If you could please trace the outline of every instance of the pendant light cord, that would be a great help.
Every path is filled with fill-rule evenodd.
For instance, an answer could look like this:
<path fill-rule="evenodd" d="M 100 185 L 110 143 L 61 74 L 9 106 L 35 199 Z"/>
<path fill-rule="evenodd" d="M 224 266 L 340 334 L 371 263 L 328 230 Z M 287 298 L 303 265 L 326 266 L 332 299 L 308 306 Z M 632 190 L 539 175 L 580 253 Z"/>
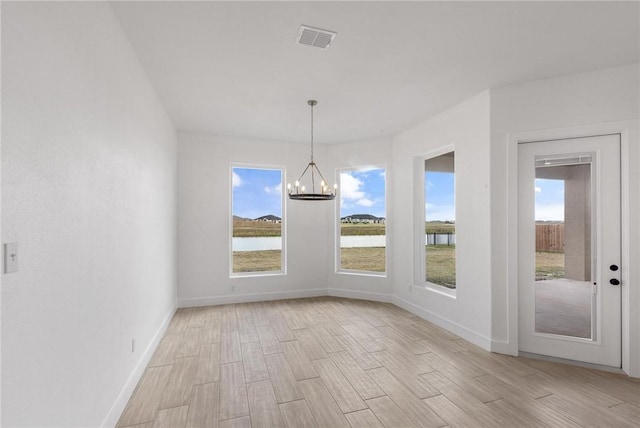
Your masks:
<path fill-rule="evenodd" d="M 311 161 L 313 164 L 314 158 L 314 131 L 314 121 L 313 112 L 314 106 L 315 105 L 311 104 Z"/>

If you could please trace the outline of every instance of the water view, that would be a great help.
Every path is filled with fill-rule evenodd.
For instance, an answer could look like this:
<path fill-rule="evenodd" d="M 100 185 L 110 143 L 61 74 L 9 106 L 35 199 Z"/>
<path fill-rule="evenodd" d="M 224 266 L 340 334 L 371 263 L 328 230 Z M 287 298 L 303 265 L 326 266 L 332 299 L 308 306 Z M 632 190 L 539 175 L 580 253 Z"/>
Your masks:
<path fill-rule="evenodd" d="M 282 250 L 282 241 L 281 237 L 233 237 L 233 251 L 238 252 L 254 251 L 277 250 Z M 355 248 L 382 247 L 386 246 L 386 235 L 364 235 L 362 236 L 341 236 L 341 248 Z M 433 245 L 434 243 L 438 245 L 455 245 L 455 234 L 426 234 L 426 239 L 427 245 Z"/>

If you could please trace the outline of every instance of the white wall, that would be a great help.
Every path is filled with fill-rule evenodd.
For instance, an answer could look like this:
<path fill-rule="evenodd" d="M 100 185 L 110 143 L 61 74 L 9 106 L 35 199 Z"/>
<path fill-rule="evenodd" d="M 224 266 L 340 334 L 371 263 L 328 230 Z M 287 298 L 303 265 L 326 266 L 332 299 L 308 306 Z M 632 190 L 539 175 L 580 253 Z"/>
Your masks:
<path fill-rule="evenodd" d="M 629 261 L 626 273 L 630 275 L 623 292 L 629 293 L 629 311 L 631 331 L 624 331 L 632 348 L 626 350 L 628 367 L 636 376 L 640 376 L 640 306 L 640 243 L 637 238 L 640 234 L 640 150 L 638 146 L 639 88 L 639 69 L 637 64 L 618 68 L 553 78 L 500 88 L 491 90 L 491 206 L 492 298 L 492 334 L 496 351 L 517 353 L 517 312 L 508 309 L 517 307 L 513 288 L 516 277 L 508 255 L 518 250 L 510 240 L 509 215 L 515 210 L 509 204 L 508 194 L 512 180 L 509 164 L 517 160 L 516 149 L 508 144 L 510 135 L 532 131 L 542 131 L 552 138 L 589 133 L 586 129 L 592 129 L 597 133 L 606 130 L 612 131 L 628 129 L 628 153 L 623 154 L 623 164 L 629 174 L 629 182 L 623 182 L 623 194 L 628 204 L 623 215 L 630 219 L 628 234 L 630 246 L 628 252 Z M 623 124 L 610 124 L 614 121 L 637 121 Z"/>
<path fill-rule="evenodd" d="M 2 282 L 3 276 L 0 272 L 0 427 L 2 424 L 2 376 L 2 342 L 1 337 L 2 315 Z M 2 32 L 0 29 L 0 75 L 1 77 L 2 63 L 1 47 L 2 45 Z M 0 133 L 0 166 L 2 163 L 2 136 Z M 2 223 L 0 220 L 0 245 L 4 241 L 2 231 Z M 0 2 L 0 24 L 2 21 L 2 5 Z M 0 217 L 2 212 L 2 198 L 0 194 Z M 2 94 L 2 80 L 0 77 L 0 94 Z M 0 118 L 2 118 L 2 104 L 0 101 Z M 2 174 L 0 169 L 0 190 L 2 182 L 1 178 Z M 1 23 L 0 28 L 1 30 Z"/>
<path fill-rule="evenodd" d="M 145 349 L 153 344 L 155 334 L 175 308 L 176 136 L 174 128 L 107 3 L 2 3 L 2 226 L 4 242 L 19 241 L 20 272 L 3 275 L 2 304 L 2 413 L 4 426 L 96 426 L 115 423 L 144 365 Z M 137 339 L 135 352 L 131 351 L 131 338 Z"/>
<path fill-rule="evenodd" d="M 489 151 L 490 125 L 489 108 L 490 100 L 488 92 L 483 93 L 431 119 L 396 136 L 393 141 L 393 176 L 392 185 L 393 269 L 394 302 L 403 307 L 485 348 L 489 348 L 491 335 L 490 205 L 490 185 Z M 415 157 L 451 145 L 455 145 L 456 173 L 456 247 L 457 289 L 455 298 L 414 284 L 414 199 L 420 190 L 414 188 L 413 162 Z"/>
<path fill-rule="evenodd" d="M 229 277 L 229 168 L 232 163 L 255 165 L 281 166 L 286 169 L 287 181 L 294 182 L 309 160 L 309 148 L 308 144 L 288 143 L 184 132 L 179 134 L 178 165 L 179 208 L 178 219 L 179 306 L 190 306 L 327 294 L 390 301 L 392 292 L 391 277 L 344 274 L 335 274 L 335 221 L 337 202 L 306 202 L 286 200 L 287 262 L 287 275 Z M 336 178 L 336 168 L 374 165 L 386 165 L 388 173 L 391 169 L 391 140 L 376 140 L 333 145 L 315 145 L 315 158 L 324 175 L 332 183 Z"/>
<path fill-rule="evenodd" d="M 331 226 L 328 222 L 328 213 L 333 212 L 334 202 L 318 201 L 310 202 L 286 200 L 285 224 L 287 236 L 287 275 L 229 277 L 230 163 L 241 163 L 255 165 L 281 166 L 285 168 L 286 182 L 294 182 L 309 161 L 309 146 L 305 144 L 286 143 L 180 132 L 178 154 L 178 260 L 179 306 L 191 306 L 306 296 L 325 295 L 327 286 L 327 247 L 330 237 Z M 322 170 L 327 162 L 326 146 L 315 146 L 315 159 Z"/>
<path fill-rule="evenodd" d="M 331 145 L 327 146 L 328 154 L 328 165 L 333 169 L 333 180 L 338 181 L 338 169 L 371 166 L 384 166 L 386 170 L 386 196 L 387 220 L 386 224 L 387 242 L 387 269 L 386 276 L 379 276 L 348 273 L 337 273 L 335 264 L 336 246 L 336 228 L 338 213 L 337 209 L 330 212 L 328 220 L 330 237 L 327 252 L 328 291 L 330 295 L 354 298 L 385 301 L 391 301 L 393 289 L 392 282 L 392 267 L 391 259 L 393 252 L 393 244 L 392 240 L 393 232 L 390 202 L 390 185 L 393 176 L 392 165 L 392 140 L 388 139 L 362 141 Z"/>

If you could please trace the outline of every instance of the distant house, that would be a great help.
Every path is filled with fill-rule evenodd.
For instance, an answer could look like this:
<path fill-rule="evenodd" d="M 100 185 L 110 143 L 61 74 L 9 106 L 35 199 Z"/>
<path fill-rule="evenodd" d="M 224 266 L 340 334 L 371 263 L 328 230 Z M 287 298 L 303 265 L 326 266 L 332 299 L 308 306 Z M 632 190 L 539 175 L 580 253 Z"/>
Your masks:
<path fill-rule="evenodd" d="M 377 217 L 370 214 L 355 214 L 347 216 L 341 218 L 341 223 L 364 224 L 385 224 L 385 217 Z"/>
<path fill-rule="evenodd" d="M 279 217 L 274 215 L 264 215 L 266 216 L 259 217 L 254 220 L 257 221 L 273 223 L 281 223 L 282 221 L 283 220 Z"/>

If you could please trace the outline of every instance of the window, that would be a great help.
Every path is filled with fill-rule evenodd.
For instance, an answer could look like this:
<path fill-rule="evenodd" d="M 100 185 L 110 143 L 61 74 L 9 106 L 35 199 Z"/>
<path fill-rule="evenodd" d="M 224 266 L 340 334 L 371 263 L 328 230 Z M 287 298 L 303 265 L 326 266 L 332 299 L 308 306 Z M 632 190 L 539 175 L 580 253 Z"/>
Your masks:
<path fill-rule="evenodd" d="M 236 276 L 259 273 L 284 273 L 284 255 L 283 177 L 283 168 L 263 168 L 236 166 L 231 166 L 231 173 L 231 261 L 230 272 L 232 276 Z"/>
<path fill-rule="evenodd" d="M 424 279 L 429 283 L 439 285 L 451 289 L 456 289 L 456 262 L 455 249 L 456 245 L 455 220 L 455 156 L 453 151 L 429 158 L 424 160 L 424 194 L 425 202 L 424 206 L 425 236 L 425 274 Z"/>
<path fill-rule="evenodd" d="M 384 167 L 371 167 L 369 168 L 339 170 L 339 192 L 340 196 L 339 209 L 339 242 L 337 254 L 337 271 L 353 271 L 382 274 L 386 271 L 386 176 Z"/>

